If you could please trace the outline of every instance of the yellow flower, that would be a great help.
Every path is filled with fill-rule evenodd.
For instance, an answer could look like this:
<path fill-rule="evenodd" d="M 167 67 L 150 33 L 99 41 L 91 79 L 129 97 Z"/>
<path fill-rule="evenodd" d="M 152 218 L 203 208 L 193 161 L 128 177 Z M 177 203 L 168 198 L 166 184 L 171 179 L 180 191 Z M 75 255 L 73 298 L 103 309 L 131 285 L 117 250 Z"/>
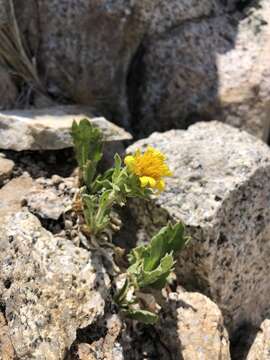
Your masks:
<path fill-rule="evenodd" d="M 163 191 L 165 187 L 164 177 L 173 176 L 168 166 L 165 162 L 166 156 L 159 151 L 149 146 L 146 151 L 142 154 L 140 150 L 137 150 L 134 155 L 130 155 L 126 156 L 124 161 L 129 171 L 133 173 L 139 177 L 140 181 L 141 187 L 148 187 L 159 191 Z"/>

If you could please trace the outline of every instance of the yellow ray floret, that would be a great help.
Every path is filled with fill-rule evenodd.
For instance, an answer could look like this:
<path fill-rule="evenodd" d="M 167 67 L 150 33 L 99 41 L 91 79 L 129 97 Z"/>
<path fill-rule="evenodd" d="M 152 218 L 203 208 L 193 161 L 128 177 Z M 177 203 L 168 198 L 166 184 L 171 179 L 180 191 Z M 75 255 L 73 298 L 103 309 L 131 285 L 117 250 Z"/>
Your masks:
<path fill-rule="evenodd" d="M 165 187 L 164 177 L 173 176 L 168 166 L 165 161 L 166 157 L 163 153 L 149 146 L 143 154 L 142 154 L 140 150 L 137 150 L 134 155 L 129 155 L 125 157 L 125 164 L 130 172 L 131 172 L 138 176 L 140 181 L 141 187 L 148 187 L 159 191 L 163 191 Z"/>

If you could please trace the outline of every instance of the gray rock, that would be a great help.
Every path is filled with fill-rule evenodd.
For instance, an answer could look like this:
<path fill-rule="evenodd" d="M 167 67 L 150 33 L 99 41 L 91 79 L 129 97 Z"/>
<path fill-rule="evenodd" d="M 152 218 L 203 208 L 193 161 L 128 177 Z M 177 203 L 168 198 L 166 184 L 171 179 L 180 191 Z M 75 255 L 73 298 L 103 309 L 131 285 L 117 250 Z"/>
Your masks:
<path fill-rule="evenodd" d="M 231 360 L 230 351 L 230 344 L 228 334 L 225 327 L 222 314 L 218 306 L 205 296 L 199 293 L 192 292 L 188 292 L 178 289 L 177 292 L 168 294 L 168 305 L 164 307 L 162 321 L 156 326 L 162 343 L 166 344 L 167 349 L 169 349 L 172 360 L 176 360 L 180 359 L 187 360 L 208 360 L 212 359 L 227 360 Z"/>
<path fill-rule="evenodd" d="M 270 358 L 270 320 L 266 319 L 262 324 L 251 348 L 246 359 L 247 360 L 269 360 Z"/>
<path fill-rule="evenodd" d="M 62 191 L 58 190 L 54 187 L 46 188 L 40 185 L 35 185 L 26 195 L 23 200 L 25 201 L 29 210 L 36 215 L 44 219 L 58 220 L 68 207 L 72 205 L 72 200 L 69 195 L 65 195 Z"/>
<path fill-rule="evenodd" d="M 191 21 L 179 22 L 171 26 L 171 30 L 165 32 L 160 36 L 149 37 L 136 70 L 141 74 L 141 79 L 137 83 L 137 99 L 135 112 L 138 120 L 136 126 L 137 130 L 143 134 L 150 134 L 153 130 L 162 131 L 172 128 L 183 128 L 197 121 L 218 119 L 237 127 L 243 128 L 263 139 L 267 140 L 270 128 L 269 116 L 270 74 L 269 67 L 270 55 L 270 4 L 268 0 L 256 1 L 260 5 L 248 12 L 245 17 L 239 13 L 232 13 L 226 16 L 220 15 L 216 11 L 216 16 L 202 16 L 195 22 L 195 13 Z M 158 29 L 162 26 L 168 17 L 171 22 L 177 18 L 171 2 L 163 1 L 164 15 L 157 24 Z M 207 7 L 202 0 L 196 7 L 203 7 L 199 13 L 203 15 L 207 13 Z M 179 3 L 178 8 L 184 7 L 185 1 Z M 187 16 L 192 10 L 187 10 L 182 13 Z M 211 1 L 207 1 L 208 9 L 211 10 Z M 189 9 L 197 9 L 191 5 Z"/>
<path fill-rule="evenodd" d="M 171 1 L 161 0 L 156 7 L 151 19 L 149 33 L 155 37 L 163 34 L 180 25 L 185 22 L 190 21 L 199 21 L 203 18 L 212 16 L 216 16 L 224 11 L 224 7 L 221 5 L 219 0 L 191 0 Z"/>
<path fill-rule="evenodd" d="M 103 329 L 103 334 L 105 331 L 106 335 L 103 337 L 102 335 L 99 340 L 94 341 L 90 344 L 86 343 L 80 343 L 77 345 L 76 356 L 79 360 L 124 360 L 125 356 L 122 348 L 117 339 L 118 338 L 122 328 L 122 322 L 118 316 L 119 315 L 107 315 L 105 322 L 106 322 L 106 330 Z M 71 360 L 75 358 L 71 356 L 66 360 Z"/>
<path fill-rule="evenodd" d="M 13 161 L 8 159 L 6 159 L 4 155 L 0 153 L 0 186 L 3 181 L 10 177 L 10 176 L 15 165 Z"/>
<path fill-rule="evenodd" d="M 161 134 L 157 133 L 146 139 L 136 143 L 127 150 L 132 152 L 135 148 L 153 145 L 168 155 L 168 162 L 174 174 L 168 181 L 167 190 L 149 203 L 135 202 L 132 208 L 142 229 L 147 234 L 153 234 L 170 219 L 183 222 L 192 236 L 192 241 L 185 251 L 180 254 L 176 268 L 179 279 L 185 286 L 198 289 L 212 298 L 222 310 L 226 323 L 232 331 L 245 321 L 259 326 L 266 310 L 270 310 L 269 301 L 270 287 L 268 274 L 270 270 L 269 259 L 270 248 L 269 229 L 270 211 L 269 207 L 270 195 L 270 150 L 265 144 L 247 133 L 218 122 L 210 122 L 195 124 L 186 131 L 174 130 Z"/>
<path fill-rule="evenodd" d="M 220 104 L 224 98 L 220 94 L 236 88 L 240 91 L 245 88 L 245 93 L 251 93 L 252 84 L 244 83 L 244 79 L 248 80 L 248 74 L 260 61 L 267 64 L 267 59 L 261 60 L 263 45 L 267 36 L 268 26 L 260 26 L 266 23 L 268 16 L 268 0 L 256 0 L 264 6 L 259 16 L 260 10 L 246 19 L 246 13 L 236 10 L 241 6 L 238 0 L 223 1 L 219 0 L 95 0 L 91 1 L 81 0 L 75 4 L 63 0 L 42 2 L 37 6 L 34 0 L 29 0 L 26 7 L 19 0 L 14 0 L 18 23 L 22 34 L 42 72 L 40 77 L 48 93 L 61 100 L 65 98 L 73 102 L 92 106 L 121 125 L 141 127 L 141 132 L 147 133 L 155 129 L 168 129 L 173 124 L 182 127 L 191 122 L 214 113 L 219 112 L 232 123 L 245 126 L 247 117 L 253 104 L 257 109 L 247 119 L 256 123 L 254 113 L 262 117 L 258 102 L 245 96 L 239 103 L 234 99 L 228 103 Z M 266 95 L 261 80 L 266 79 L 266 90 L 268 82 L 267 70 L 263 64 L 263 70 L 253 72 L 263 74 L 261 78 L 252 80 L 260 87 L 261 109 L 265 109 Z M 38 94 L 33 100 L 36 105 L 40 107 L 40 97 Z M 260 16 L 261 20 L 254 27 L 251 20 Z M 232 117 L 238 110 L 237 121 Z M 254 124 L 247 127 L 252 129 L 258 125 Z M 226 67 L 230 62 L 230 72 Z M 241 86 L 236 85 L 241 78 Z M 8 0 L 3 1 L 6 5 Z"/>
<path fill-rule="evenodd" d="M 101 117 L 93 117 L 90 109 L 86 107 L 70 106 L 59 106 L 46 109 L 6 111 L 0 113 L 0 148 L 5 149 L 9 149 L 18 151 L 27 150 L 53 150 L 66 148 L 74 146 L 70 135 L 70 131 L 73 120 L 79 120 L 83 118 L 88 118 L 93 124 L 101 129 L 104 135 L 105 141 L 112 141 L 130 139 L 130 135 L 122 129 Z"/>
<path fill-rule="evenodd" d="M 99 0 L 90 1 L 81 0 L 75 4 L 70 4 L 63 0 L 50 2 L 43 2 L 39 4 L 38 11 L 40 43 L 38 58 L 46 68 L 46 81 L 49 92 L 61 97 L 64 95 L 77 103 L 90 104 L 98 109 L 110 113 L 116 118 L 121 112 L 123 123 L 127 124 L 128 117 L 126 94 L 126 82 L 130 64 L 145 33 L 149 18 L 157 1 L 153 0 L 138 1 L 134 0 L 123 1 Z M 31 31 L 36 33 L 36 28 Z"/>
<path fill-rule="evenodd" d="M 5 223 L 1 225 L 0 236 L 1 240 L 0 245 L 1 252 L 0 259 L 1 276 L 0 277 L 1 301 L 5 306 L 5 313 L 8 324 L 10 337 L 18 358 L 22 359 L 55 360 L 64 359 L 66 351 L 69 349 L 76 337 L 76 330 L 88 326 L 104 313 L 104 308 L 110 282 L 99 258 L 85 250 L 74 246 L 71 242 L 65 239 L 56 238 L 42 227 L 36 217 L 25 210 L 7 218 Z"/>
<path fill-rule="evenodd" d="M 2 221 L 4 221 L 5 217 L 11 213 L 14 213 L 21 210 L 21 201 L 31 189 L 33 185 L 33 181 L 31 177 L 26 175 L 23 175 L 19 177 L 12 179 L 10 182 L 0 189 L 0 225 Z"/>

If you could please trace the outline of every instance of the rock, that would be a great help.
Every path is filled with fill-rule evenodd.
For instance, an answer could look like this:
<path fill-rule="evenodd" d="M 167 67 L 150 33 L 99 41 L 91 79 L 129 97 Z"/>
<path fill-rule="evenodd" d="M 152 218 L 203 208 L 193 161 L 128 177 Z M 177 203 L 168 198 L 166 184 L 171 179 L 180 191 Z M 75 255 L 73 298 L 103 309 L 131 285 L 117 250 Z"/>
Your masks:
<path fill-rule="evenodd" d="M 28 208 L 34 214 L 43 219 L 47 219 L 58 220 L 64 213 L 67 208 L 72 205 L 72 200 L 70 196 L 59 190 L 53 187 L 45 188 L 40 185 L 35 185 L 27 194 L 24 198 Z M 65 184 L 62 181 L 61 184 Z"/>
<path fill-rule="evenodd" d="M 152 0 L 141 1 L 133 0 L 113 2 L 109 0 L 80 1 L 80 4 L 69 4 L 62 0 L 56 3 L 44 2 L 39 5 L 38 13 L 41 45 L 38 54 L 39 58 L 46 68 L 47 79 L 47 85 L 49 92 L 59 96 L 65 95 L 78 103 L 89 104 L 102 111 L 109 112 L 117 121 L 118 114 L 122 116 L 122 124 L 127 125 L 127 115 L 126 82 L 130 64 L 143 37 L 156 2 Z"/>
<path fill-rule="evenodd" d="M 13 161 L 8 159 L 6 159 L 4 155 L 0 153 L 0 184 L 2 184 L 4 180 L 5 180 L 10 177 L 10 176 L 15 165 Z"/>
<path fill-rule="evenodd" d="M 5 69 L 0 66 L 0 108 L 1 110 L 8 109 L 15 105 L 17 96 L 18 96 L 18 92 L 16 87 L 11 78 L 11 77 Z M 1 14 L 0 16 L 0 22 L 1 20 Z"/>
<path fill-rule="evenodd" d="M 6 321 L 2 313 L 0 313 L 0 358 L 3 360 L 15 360 L 16 358 L 13 346 L 10 338 L 8 326 L 6 325 Z"/>
<path fill-rule="evenodd" d="M 45 109 L 6 111 L 0 113 L 0 148 L 5 149 L 9 149 L 18 151 L 27 150 L 54 150 L 66 148 L 74 146 L 70 135 L 70 131 L 73 120 L 79 120 L 83 118 L 91 119 L 93 124 L 101 129 L 104 135 L 105 141 L 112 141 L 130 139 L 130 135 L 122 129 L 101 117 L 94 117 L 90 114 L 91 109 L 85 107 L 69 106 L 59 106 Z"/>
<path fill-rule="evenodd" d="M 34 0 L 30 0 L 23 6 L 20 1 L 14 0 L 15 9 L 20 30 L 42 72 L 40 76 L 49 94 L 55 99 L 64 99 L 76 103 L 90 105 L 123 126 L 140 128 L 142 133 L 148 133 L 155 129 L 171 129 L 172 124 L 183 127 L 191 122 L 213 113 L 220 112 L 223 118 L 230 117 L 228 121 L 238 123 L 232 116 L 238 111 L 237 121 L 244 126 L 252 105 L 247 110 L 246 105 L 251 103 L 252 99 L 244 96 L 243 103 L 235 98 L 228 103 L 233 105 L 228 109 L 227 96 L 219 96 L 221 92 L 225 94 L 232 88 L 231 94 L 242 89 L 244 84 L 244 92 L 250 94 L 252 85 L 244 83 L 244 79 L 248 80 L 248 73 L 261 63 L 264 70 L 267 59 L 261 61 L 260 53 L 267 38 L 267 26 L 260 26 L 268 20 L 268 0 L 257 0 L 252 3 L 263 4 L 263 11 L 255 10 L 256 14 L 247 16 L 244 8 L 250 1 L 229 0 L 224 1 L 218 0 L 119 0 L 115 1 L 107 0 L 81 0 L 75 4 L 61 0 L 57 2 L 42 2 L 37 6 Z M 261 90 L 259 97 L 261 108 L 256 100 L 252 102 L 257 110 L 252 113 L 261 115 L 259 109 L 265 109 L 268 79 L 266 75 L 265 82 L 266 86 L 254 80 Z M 33 100 L 35 105 L 42 106 L 42 102 L 37 95 Z M 252 26 L 252 18 L 256 20 L 260 16 L 259 25 Z M 253 35 L 248 34 L 250 28 Z M 227 66 L 230 61 L 229 73 Z M 237 85 L 240 78 L 241 86 Z M 8 0 L 2 2 L 7 4 Z"/>
<path fill-rule="evenodd" d="M 13 178 L 10 182 L 0 189 L 0 225 L 6 216 L 11 213 L 15 213 L 21 209 L 21 201 L 31 189 L 33 185 L 33 181 L 31 177 L 26 175 L 23 175 L 18 178 Z"/>
<path fill-rule="evenodd" d="M 215 122 L 199 123 L 190 127 L 187 131 L 175 130 L 160 134 L 156 133 L 147 139 L 139 141 L 129 148 L 128 153 L 149 144 L 156 147 L 168 155 L 168 162 L 174 174 L 168 181 L 166 191 L 148 202 L 137 201 L 133 203 L 133 216 L 140 225 L 139 234 L 152 235 L 170 219 L 184 222 L 192 238 L 191 244 L 180 254 L 176 268 L 179 279 L 185 287 L 199 290 L 215 301 L 222 311 L 229 330 L 233 331 L 244 322 L 258 326 L 261 322 L 265 312 L 269 310 L 270 285 L 268 280 L 270 245 L 269 233 L 270 211 L 268 204 L 270 200 L 270 150 L 264 143 L 247 133 L 221 123 Z"/>
<path fill-rule="evenodd" d="M 221 6 L 209 1 L 202 2 L 192 1 L 197 5 L 191 6 L 188 1 L 178 1 L 178 6 L 172 1 L 162 1 L 156 11 L 161 13 L 157 21 L 153 15 L 152 36 L 148 36 L 134 69 L 133 99 L 134 107 L 134 124 L 138 133 L 145 135 L 155 131 L 162 131 L 174 128 L 185 128 L 196 121 L 218 119 L 230 124 L 247 130 L 258 137 L 267 140 L 270 130 L 270 105 L 269 101 L 270 93 L 270 73 L 268 64 L 270 60 L 270 4 L 268 0 L 253 1 L 254 7 L 243 13 L 234 11 L 229 14 L 220 14 Z M 167 24 L 168 30 L 157 35 Z M 196 19 L 196 14 L 202 15 Z M 137 74 L 141 75 L 136 79 Z"/>
<path fill-rule="evenodd" d="M 1 251 L 0 260 L 1 273 L 0 277 L 1 301 L 5 307 L 5 315 L 8 323 L 9 333 L 18 358 L 23 360 L 34 359 L 43 360 L 48 359 L 55 360 L 64 359 L 66 351 L 70 348 L 76 337 L 76 329 L 88 327 L 104 313 L 105 300 L 108 294 L 109 279 L 98 257 L 81 248 L 76 247 L 68 240 L 53 237 L 51 233 L 42 228 L 37 218 L 27 211 L 21 211 L 7 218 L 0 231 L 0 247 Z"/>
<path fill-rule="evenodd" d="M 260 329 L 250 350 L 246 359 L 247 360 L 269 360 L 270 358 L 270 319 L 266 319 L 261 325 Z"/>
<path fill-rule="evenodd" d="M 227 360 L 231 360 L 230 351 L 230 344 L 228 334 L 225 327 L 222 314 L 218 306 L 205 296 L 199 293 L 182 291 L 178 291 L 169 295 L 169 301 L 163 315 L 160 323 L 157 328 L 161 341 L 165 344 L 171 355 L 171 360 L 208 360 L 212 359 Z"/>
<path fill-rule="evenodd" d="M 78 343 L 77 348 L 76 354 L 79 360 L 124 360 L 123 350 L 121 346 L 117 341 L 119 335 L 122 328 L 122 323 L 117 315 L 107 315 L 106 324 L 106 335 L 98 340 L 91 343 L 92 344 L 84 343 Z M 73 358 L 71 356 L 70 360 Z"/>

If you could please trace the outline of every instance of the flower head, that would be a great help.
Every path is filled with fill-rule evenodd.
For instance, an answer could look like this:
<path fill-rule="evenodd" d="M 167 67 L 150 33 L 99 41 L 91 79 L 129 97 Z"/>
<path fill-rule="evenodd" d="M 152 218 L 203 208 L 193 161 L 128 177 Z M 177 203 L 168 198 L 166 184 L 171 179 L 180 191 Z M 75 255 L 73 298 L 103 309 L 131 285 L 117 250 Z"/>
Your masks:
<path fill-rule="evenodd" d="M 134 155 L 130 155 L 126 156 L 124 161 L 129 171 L 139 177 L 141 187 L 148 187 L 159 191 L 163 191 L 165 187 L 164 177 L 173 176 L 168 166 L 165 162 L 166 156 L 159 151 L 149 146 L 143 154 L 142 154 L 140 150 L 137 150 Z"/>

